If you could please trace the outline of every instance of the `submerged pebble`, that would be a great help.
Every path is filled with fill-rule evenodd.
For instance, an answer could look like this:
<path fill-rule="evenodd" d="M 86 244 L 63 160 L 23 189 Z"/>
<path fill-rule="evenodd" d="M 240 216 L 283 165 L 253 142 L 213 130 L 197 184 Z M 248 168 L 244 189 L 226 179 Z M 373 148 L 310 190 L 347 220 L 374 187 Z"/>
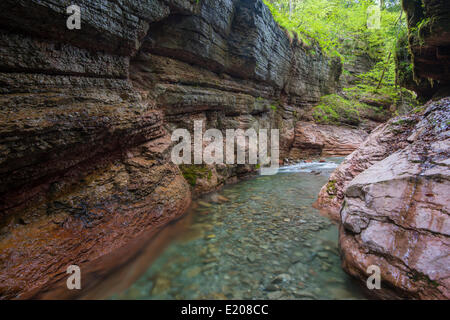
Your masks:
<path fill-rule="evenodd" d="M 192 223 L 187 231 L 204 235 L 199 237 L 182 237 L 177 241 L 173 241 L 142 277 L 127 290 L 112 298 L 129 299 L 313 299 L 364 299 L 362 292 L 341 269 L 341 264 L 337 249 L 338 233 L 337 227 L 311 207 L 318 193 L 334 167 L 328 163 L 321 163 L 319 168 L 313 169 L 321 175 L 312 175 L 306 172 L 284 169 L 279 174 L 272 176 L 261 176 L 226 187 L 221 191 L 197 202 L 197 209 L 193 211 Z M 338 163 L 342 159 L 330 159 Z M 302 164 L 301 171 L 304 167 L 312 164 Z M 207 209 L 208 215 L 200 214 Z"/>

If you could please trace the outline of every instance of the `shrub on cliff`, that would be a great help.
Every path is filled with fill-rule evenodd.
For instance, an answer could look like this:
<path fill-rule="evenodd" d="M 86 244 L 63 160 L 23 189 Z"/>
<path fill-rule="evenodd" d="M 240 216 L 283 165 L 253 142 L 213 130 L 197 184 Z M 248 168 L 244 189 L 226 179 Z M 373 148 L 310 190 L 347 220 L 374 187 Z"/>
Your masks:
<path fill-rule="evenodd" d="M 313 110 L 313 118 L 317 123 L 328 124 L 357 126 L 363 123 L 366 119 L 377 122 L 383 122 L 389 119 L 397 109 L 396 102 L 388 95 L 384 94 L 371 94 L 366 88 L 362 89 L 356 88 L 347 89 L 344 96 L 333 94 L 322 97 L 320 103 Z"/>
<path fill-rule="evenodd" d="M 313 117 L 317 123 L 330 124 L 346 124 L 354 126 L 358 126 L 361 121 L 358 108 L 360 103 L 356 102 L 357 101 L 348 100 L 336 94 L 330 94 L 332 95 L 323 96 L 321 99 L 320 104 L 316 106 L 313 110 Z"/>

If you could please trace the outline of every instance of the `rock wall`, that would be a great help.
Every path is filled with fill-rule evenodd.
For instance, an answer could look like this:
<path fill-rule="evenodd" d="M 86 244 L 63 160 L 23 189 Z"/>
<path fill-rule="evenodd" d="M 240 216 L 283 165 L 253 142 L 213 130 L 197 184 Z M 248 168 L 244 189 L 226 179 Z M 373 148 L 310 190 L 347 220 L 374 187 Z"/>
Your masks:
<path fill-rule="evenodd" d="M 243 128 L 280 128 L 282 137 L 288 137 L 298 119 L 324 94 L 333 92 L 338 85 L 341 66 L 339 62 L 329 60 L 315 47 L 305 47 L 289 38 L 276 24 L 261 0 L 151 0 L 139 1 L 117 0 L 104 1 L 80 0 L 82 30 L 67 30 L 66 25 L 68 0 L 3 0 L 0 5 L 0 83 L 1 99 L 0 122 L 0 298 L 19 298 L 63 278 L 68 265 L 90 263 L 124 246 L 134 238 L 147 234 L 181 215 L 190 204 L 191 189 L 179 168 L 170 162 L 170 131 L 177 127 L 192 128 L 193 119 L 203 119 L 207 127 L 224 129 Z M 207 191 L 229 180 L 250 172 L 252 167 L 213 167 L 214 179 L 203 188 Z M 289 154 L 289 144 L 282 138 L 283 154 Z"/>
<path fill-rule="evenodd" d="M 419 94 L 424 100 L 429 99 L 434 96 L 443 97 L 450 95 L 450 2 L 443 0 L 402 0 L 403 7 L 407 15 L 409 45 L 413 67 L 412 73 L 414 81 L 409 81 L 408 86 Z"/>
<path fill-rule="evenodd" d="M 223 1 L 201 1 L 184 10 L 174 8 L 168 17 L 151 25 L 141 50 L 131 61 L 131 79 L 142 95 L 147 97 L 165 114 L 166 128 L 170 131 L 176 128 L 193 129 L 193 120 L 204 120 L 204 129 L 213 128 L 221 130 L 225 136 L 225 129 L 280 129 L 280 159 L 288 158 L 295 125 L 299 119 L 307 117 L 312 106 L 317 103 L 322 95 L 333 92 L 338 88 L 341 69 L 340 62 L 326 58 L 317 47 L 307 47 L 292 39 L 275 23 L 268 8 L 260 1 Z M 223 165 L 200 168 L 182 168 L 186 178 L 196 176 L 190 180 L 196 194 L 205 193 L 253 172 L 256 166 L 244 165 Z"/>
<path fill-rule="evenodd" d="M 147 25 L 161 17 L 152 7 L 138 8 L 133 1 L 111 2 L 79 1 L 82 8 L 82 29 L 70 31 L 65 27 L 67 1 L 2 1 L 0 8 L 2 57 L 0 61 L 1 104 L 0 193 L 0 298 L 13 298 L 64 276 L 67 266 L 92 261 L 126 244 L 134 237 L 155 229 L 182 214 L 190 204 L 190 191 L 178 168 L 168 161 L 170 142 L 163 127 L 163 113 L 151 107 L 134 88 L 128 78 L 130 59 L 137 51 Z M 147 6 L 156 6 L 168 14 L 168 9 L 156 2 L 147 1 Z"/>

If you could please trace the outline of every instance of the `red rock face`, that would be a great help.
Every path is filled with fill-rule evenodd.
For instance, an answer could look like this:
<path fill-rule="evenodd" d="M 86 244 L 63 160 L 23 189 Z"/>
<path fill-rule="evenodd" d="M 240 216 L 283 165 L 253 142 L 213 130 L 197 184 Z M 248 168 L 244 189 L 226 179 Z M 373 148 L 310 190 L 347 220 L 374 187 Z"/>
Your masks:
<path fill-rule="evenodd" d="M 345 156 L 349 154 L 357 148 L 364 141 L 367 136 L 366 132 L 362 130 L 330 125 L 320 125 L 312 123 L 300 121 L 296 123 L 294 140 L 290 152 L 290 158 L 305 158 L 311 156 Z"/>
<path fill-rule="evenodd" d="M 347 272 L 361 281 L 364 286 L 368 276 L 368 267 L 374 265 L 380 267 L 382 282 L 382 290 L 371 290 L 374 295 L 383 298 L 444 299 L 450 298 L 450 271 L 449 262 L 450 227 L 448 190 L 450 173 L 448 169 L 450 150 L 449 129 L 450 101 L 449 97 L 428 103 L 424 112 L 396 118 L 377 128 L 358 149 L 348 156 L 331 176 L 328 183 L 321 189 L 316 205 L 340 223 L 340 244 L 343 267 Z M 408 16 L 409 42 L 414 61 L 414 71 L 421 87 L 413 87 L 423 99 L 448 95 L 448 68 L 448 58 L 438 52 L 445 52 L 448 45 L 448 1 L 418 1 L 402 0 Z M 419 31 L 422 42 L 419 46 L 415 26 L 426 18 L 430 18 L 424 29 Z M 431 79 L 438 80 L 435 86 L 425 85 Z"/>
<path fill-rule="evenodd" d="M 382 291 L 374 290 L 374 294 L 384 297 L 416 298 L 421 299 L 450 299 L 450 220 L 449 213 L 450 203 L 448 195 L 450 176 L 449 164 L 450 148 L 450 98 L 430 104 L 406 140 L 407 145 L 383 159 L 373 164 L 348 183 L 344 191 L 344 199 L 340 219 L 341 223 L 340 242 L 344 270 L 365 282 L 367 278 L 366 269 L 371 265 L 377 265 L 381 268 Z"/>
<path fill-rule="evenodd" d="M 190 190 L 179 169 L 162 158 L 158 159 L 158 151 L 162 138 L 128 150 L 126 154 L 116 159 L 108 159 L 107 164 L 97 167 L 91 171 L 83 167 L 83 176 L 75 180 L 68 179 L 56 181 L 49 186 L 47 192 L 39 194 L 33 205 L 9 209 L 5 212 L 10 221 L 2 230 L 4 234 L 0 245 L 1 262 L 0 267 L 0 291 L 3 298 L 19 297 L 24 293 L 60 279 L 68 265 L 75 264 L 83 268 L 83 264 L 119 249 L 133 239 L 153 230 L 176 218 L 186 210 L 190 203 Z M 68 176 L 77 173 L 69 171 Z M 169 146 L 166 138 L 165 149 Z"/>

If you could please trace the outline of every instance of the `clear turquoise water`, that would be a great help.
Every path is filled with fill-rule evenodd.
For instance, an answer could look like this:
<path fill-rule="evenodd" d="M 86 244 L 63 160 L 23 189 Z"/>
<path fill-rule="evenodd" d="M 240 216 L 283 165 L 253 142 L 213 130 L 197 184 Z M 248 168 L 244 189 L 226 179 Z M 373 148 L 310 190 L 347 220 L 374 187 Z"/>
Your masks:
<path fill-rule="evenodd" d="M 342 159 L 333 158 L 324 163 L 310 163 L 282 168 L 279 174 L 272 176 L 260 176 L 226 187 L 219 192 L 199 200 L 193 206 L 189 224 L 148 269 L 145 274 L 125 291 L 112 297 L 116 299 L 364 299 L 362 292 L 341 269 L 337 245 L 338 227 L 311 207 L 321 187 L 325 184 L 330 173 Z"/>

